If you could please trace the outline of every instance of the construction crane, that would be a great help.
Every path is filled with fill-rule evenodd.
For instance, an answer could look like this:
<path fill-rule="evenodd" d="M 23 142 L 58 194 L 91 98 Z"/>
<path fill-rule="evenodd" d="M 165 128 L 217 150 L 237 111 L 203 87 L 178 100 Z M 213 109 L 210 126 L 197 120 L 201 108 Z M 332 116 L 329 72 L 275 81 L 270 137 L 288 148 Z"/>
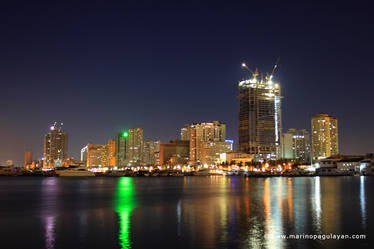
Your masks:
<path fill-rule="evenodd" d="M 270 75 L 269 74 L 269 79 L 270 81 L 273 77 L 275 71 L 278 66 L 280 59 L 280 57 L 278 57 L 276 62 L 274 66 Z"/>
<path fill-rule="evenodd" d="M 243 62 L 242 65 L 243 69 L 244 68 L 253 75 L 253 76 L 256 80 L 256 78 L 259 74 L 258 69 L 257 67 L 256 70 L 253 72 L 246 64 L 246 63 Z"/>

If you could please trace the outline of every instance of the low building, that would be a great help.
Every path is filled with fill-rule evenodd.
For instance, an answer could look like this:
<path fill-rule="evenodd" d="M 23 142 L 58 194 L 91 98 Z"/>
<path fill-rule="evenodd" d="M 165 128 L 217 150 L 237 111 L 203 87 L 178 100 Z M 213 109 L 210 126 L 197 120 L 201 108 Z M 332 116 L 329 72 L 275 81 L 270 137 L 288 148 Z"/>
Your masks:
<path fill-rule="evenodd" d="M 226 153 L 221 153 L 220 156 L 220 163 L 223 164 L 231 165 L 234 164 L 238 165 L 239 164 L 245 165 L 252 162 L 254 156 L 246 153 L 238 152 L 230 152 Z"/>
<path fill-rule="evenodd" d="M 213 165 L 220 162 L 220 155 L 223 153 L 227 153 L 232 151 L 233 146 L 231 141 L 227 142 L 202 142 L 200 143 L 201 149 L 200 147 L 201 152 L 200 157 L 201 155 L 200 164 L 207 165 Z"/>
<path fill-rule="evenodd" d="M 160 143 L 159 162 L 162 166 L 170 164 L 172 165 L 181 164 L 185 164 L 187 163 L 189 159 L 190 147 L 190 141 L 173 140 L 168 143 Z"/>
<path fill-rule="evenodd" d="M 319 160 L 315 165 L 319 168 L 320 168 L 319 171 L 325 171 L 329 169 L 334 169 L 338 172 L 344 173 L 345 172 L 354 174 L 356 173 L 360 173 L 360 169 L 361 163 L 365 158 L 365 156 L 363 155 L 336 155 L 338 156 L 334 156 L 327 158 Z"/>

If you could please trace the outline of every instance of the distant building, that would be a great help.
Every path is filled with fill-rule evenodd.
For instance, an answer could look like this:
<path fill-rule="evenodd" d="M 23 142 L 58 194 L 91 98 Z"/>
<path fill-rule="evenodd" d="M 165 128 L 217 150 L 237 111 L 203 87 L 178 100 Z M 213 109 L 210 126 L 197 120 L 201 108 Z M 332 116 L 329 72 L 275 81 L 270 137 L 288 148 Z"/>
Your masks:
<path fill-rule="evenodd" d="M 310 155 L 311 151 L 310 146 L 310 137 L 309 132 L 304 129 L 298 130 L 290 128 L 287 133 L 282 133 L 281 146 L 281 158 L 288 159 L 299 160 L 303 162 L 310 162 Z"/>
<path fill-rule="evenodd" d="M 122 167 L 127 166 L 135 166 L 140 165 L 143 161 L 144 132 L 142 128 L 132 128 L 127 131 L 122 132 L 117 134 L 116 139 L 116 144 L 117 160 L 118 166 Z"/>
<path fill-rule="evenodd" d="M 24 165 L 25 169 L 28 165 L 31 165 L 32 161 L 32 152 L 30 151 L 26 152 L 25 151 L 24 160 Z"/>
<path fill-rule="evenodd" d="M 87 162 L 87 151 L 88 147 L 87 145 L 85 146 L 81 149 L 81 155 L 80 157 L 81 161 Z"/>
<path fill-rule="evenodd" d="M 280 157 L 280 142 L 282 126 L 281 123 L 281 92 L 280 85 L 272 81 L 272 76 L 259 79 L 257 79 L 258 73 L 256 69 L 256 72 L 251 79 L 245 80 L 239 82 L 239 150 L 244 153 L 253 154 L 258 159 L 275 159 Z"/>
<path fill-rule="evenodd" d="M 185 125 L 181 130 L 181 140 L 184 141 L 189 141 L 190 139 L 190 125 Z"/>
<path fill-rule="evenodd" d="M 185 164 L 189 161 L 190 149 L 190 145 L 189 141 L 174 140 L 167 143 L 160 143 L 160 148 L 159 157 L 160 165 L 164 166 L 169 164 L 173 165 L 178 164 Z"/>
<path fill-rule="evenodd" d="M 152 141 L 148 141 L 144 142 L 143 157 L 143 161 L 145 165 L 158 165 L 159 163 L 160 144 L 160 141 L 158 140 L 150 140 Z"/>
<path fill-rule="evenodd" d="M 14 164 L 13 160 L 7 160 L 5 164 L 6 164 L 7 167 L 11 167 L 15 165 Z"/>
<path fill-rule="evenodd" d="M 87 146 L 87 167 L 103 167 L 108 166 L 108 145 L 104 144 L 90 144 L 90 142 Z"/>
<path fill-rule="evenodd" d="M 313 160 L 316 160 L 333 156 L 339 154 L 338 135 L 338 122 L 336 118 L 331 116 L 327 114 L 322 113 L 318 114 L 311 119 L 312 134 L 312 154 Z"/>
<path fill-rule="evenodd" d="M 67 157 L 67 148 L 68 140 L 67 133 L 62 130 L 62 122 L 60 126 L 57 126 L 57 125 L 56 121 L 50 128 L 50 129 L 49 133 L 45 135 L 44 140 L 44 158 L 45 162 L 44 167 L 48 168 L 52 168 L 55 167 L 55 163 L 56 159 L 61 161 Z"/>
<path fill-rule="evenodd" d="M 118 165 L 117 163 L 116 146 L 116 140 L 112 139 L 108 141 L 108 166 L 113 167 Z"/>
<path fill-rule="evenodd" d="M 197 123 L 189 125 L 190 140 L 190 162 L 193 164 L 200 164 L 202 160 L 202 149 L 205 144 L 203 142 L 225 142 L 226 136 L 226 125 L 218 121 L 214 121 L 211 123 Z"/>

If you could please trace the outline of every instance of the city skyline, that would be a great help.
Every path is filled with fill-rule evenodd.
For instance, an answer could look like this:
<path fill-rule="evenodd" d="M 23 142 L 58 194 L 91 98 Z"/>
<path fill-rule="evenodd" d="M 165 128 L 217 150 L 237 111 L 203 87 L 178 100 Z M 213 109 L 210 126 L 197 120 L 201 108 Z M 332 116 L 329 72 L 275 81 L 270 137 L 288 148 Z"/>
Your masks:
<path fill-rule="evenodd" d="M 0 78 L 5 90 L 0 101 L 2 108 L 1 113 L 5 120 L 0 125 L 0 163 L 10 159 L 22 166 L 25 151 L 32 151 L 34 156 L 42 154 L 42 139 L 51 123 L 61 120 L 69 137 L 68 155 L 79 159 L 80 149 L 88 143 L 102 144 L 119 131 L 133 127 L 143 127 L 145 139 L 158 139 L 165 142 L 179 137 L 179 129 L 186 123 L 207 122 L 218 120 L 227 123 L 227 137 L 234 139 L 237 145 L 237 114 L 238 104 L 237 82 L 247 78 L 247 73 L 239 66 L 244 60 L 252 68 L 258 67 L 264 71 L 270 71 L 277 57 L 282 57 L 275 78 L 281 83 L 283 98 L 282 102 L 283 130 L 291 128 L 310 130 L 310 118 L 318 113 L 328 113 L 339 118 L 339 149 L 342 154 L 363 154 L 372 151 L 374 143 L 371 127 L 374 121 L 367 113 L 371 112 L 370 93 L 373 88 L 371 81 L 372 34 L 368 33 L 370 14 L 365 6 L 355 6 L 327 4 L 322 8 L 301 4 L 297 6 L 276 4 L 270 8 L 266 8 L 268 19 L 261 18 L 263 4 L 249 5 L 244 3 L 232 4 L 228 10 L 223 2 L 213 6 L 191 2 L 184 6 L 163 4 L 156 6 L 144 4 L 141 9 L 136 3 L 106 7 L 103 13 L 100 5 L 73 5 L 84 10 L 78 18 L 69 2 L 58 4 L 49 3 L 44 10 L 33 4 L 20 8 L 9 3 L 2 10 L 9 23 L 4 27 L 3 56 L 0 61 L 5 69 Z M 259 11 L 248 17 L 248 10 L 254 8 Z M 28 17 L 33 14 L 41 17 L 37 20 Z M 352 83 L 357 81 L 361 87 L 352 87 Z M 90 25 L 96 25 L 97 29 L 89 29 Z M 364 116 L 368 122 L 359 122 Z M 352 37 L 363 37 L 353 41 Z M 193 10 L 194 19 L 190 19 Z"/>

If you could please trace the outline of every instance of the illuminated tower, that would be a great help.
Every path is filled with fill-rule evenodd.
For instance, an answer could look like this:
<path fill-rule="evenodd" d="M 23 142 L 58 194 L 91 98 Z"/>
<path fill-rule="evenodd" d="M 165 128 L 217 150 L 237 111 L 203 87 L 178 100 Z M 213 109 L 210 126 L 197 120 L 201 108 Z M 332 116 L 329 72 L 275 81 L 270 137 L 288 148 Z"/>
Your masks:
<path fill-rule="evenodd" d="M 251 79 L 239 81 L 239 150 L 242 152 L 255 155 L 256 159 L 275 159 L 280 157 L 280 141 L 282 125 L 281 124 L 281 91 L 279 83 L 273 82 L 273 75 L 276 65 L 274 68 L 272 73 L 264 78 L 262 74 L 260 79 L 256 78 L 259 74 L 257 70 L 253 72 L 244 64 L 242 65 L 246 68 L 253 74 Z"/>
<path fill-rule="evenodd" d="M 312 135 L 312 152 L 313 160 L 316 160 L 332 156 L 339 154 L 338 137 L 338 122 L 336 118 L 328 115 L 329 114 L 320 113 L 322 114 L 318 114 L 311 119 Z"/>
<path fill-rule="evenodd" d="M 127 166 L 128 162 L 128 139 L 129 135 L 128 131 L 124 131 L 117 134 L 116 139 L 116 150 L 117 164 L 120 168 L 121 167 Z"/>
<path fill-rule="evenodd" d="M 143 151 L 144 137 L 144 133 L 142 128 L 132 128 L 128 130 L 117 134 L 116 140 L 117 154 L 117 160 L 118 166 L 122 167 L 127 166 L 137 166 L 143 162 Z"/>
<path fill-rule="evenodd" d="M 53 168 L 56 160 L 62 160 L 66 158 L 67 156 L 67 144 L 68 140 L 67 133 L 62 130 L 62 127 L 63 123 L 61 123 L 59 127 L 56 122 L 50 128 L 50 129 L 49 133 L 45 135 L 44 140 L 44 158 L 45 162 L 44 167 L 51 168 Z"/>
<path fill-rule="evenodd" d="M 128 142 L 129 162 L 132 165 L 138 165 L 143 162 L 143 156 L 144 132 L 142 128 L 132 128 L 128 130 L 129 136 Z"/>

